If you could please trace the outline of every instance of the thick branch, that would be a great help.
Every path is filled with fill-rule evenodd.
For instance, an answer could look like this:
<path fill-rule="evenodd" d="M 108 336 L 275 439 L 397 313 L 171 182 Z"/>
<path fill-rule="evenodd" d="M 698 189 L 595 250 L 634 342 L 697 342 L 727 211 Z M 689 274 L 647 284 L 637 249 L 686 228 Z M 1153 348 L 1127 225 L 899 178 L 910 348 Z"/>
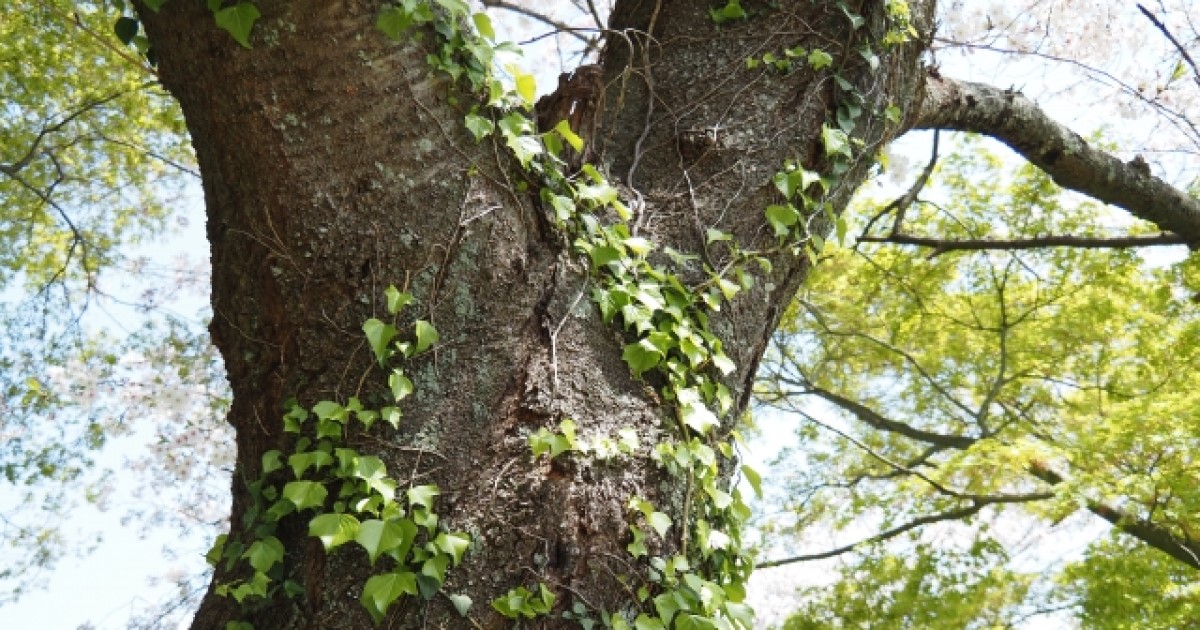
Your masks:
<path fill-rule="evenodd" d="M 985 134 L 1002 141 L 1048 174 L 1060 185 L 1124 209 L 1139 218 L 1153 223 L 1163 230 L 1176 233 L 1193 247 L 1200 246 L 1200 202 L 1149 173 L 1148 167 L 1140 157 L 1128 163 L 1090 146 L 1083 138 L 1051 119 L 1033 102 L 1018 92 L 976 83 L 962 82 L 930 74 L 926 79 L 926 94 L 914 128 L 959 130 Z"/>
<path fill-rule="evenodd" d="M 968 449 L 976 442 L 975 438 L 957 435 L 937 433 L 921 430 L 904 423 L 891 420 L 862 404 L 831 391 L 816 387 L 810 387 L 809 392 L 849 412 L 863 422 L 874 428 L 898 434 L 908 438 L 943 448 L 956 449 Z"/>
<path fill-rule="evenodd" d="M 1161 525 L 1133 517 L 1120 509 L 1108 504 L 1089 500 L 1085 506 L 1090 512 L 1108 522 L 1121 531 L 1189 566 L 1200 570 L 1200 545 L 1182 540 Z M 1043 463 L 1035 462 L 1029 469 L 1034 476 L 1052 485 L 1056 485 L 1064 481 L 1064 477 Z"/>
<path fill-rule="evenodd" d="M 1049 247 L 1102 248 L 1125 248 L 1172 245 L 1186 245 L 1188 241 L 1175 234 L 1164 234 L 1140 236 L 1107 237 L 1087 237 L 1068 235 L 1050 236 L 1021 239 L 942 239 L 894 233 L 886 236 L 858 236 L 858 242 L 881 243 L 926 247 L 934 249 L 932 256 L 951 251 L 1015 250 L 1036 249 Z"/>

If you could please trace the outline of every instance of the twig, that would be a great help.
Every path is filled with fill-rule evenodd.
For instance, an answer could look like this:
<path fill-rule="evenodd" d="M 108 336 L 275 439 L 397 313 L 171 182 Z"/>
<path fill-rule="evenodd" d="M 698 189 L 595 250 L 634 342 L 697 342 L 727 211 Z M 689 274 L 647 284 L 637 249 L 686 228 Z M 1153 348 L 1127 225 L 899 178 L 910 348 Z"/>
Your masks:
<path fill-rule="evenodd" d="M 1142 14 L 1172 43 L 1184 59 L 1192 68 L 1194 81 L 1200 86 L 1200 70 L 1186 49 L 1174 36 L 1163 23 L 1159 20 L 1149 11 L 1139 3 L 1137 7 Z"/>

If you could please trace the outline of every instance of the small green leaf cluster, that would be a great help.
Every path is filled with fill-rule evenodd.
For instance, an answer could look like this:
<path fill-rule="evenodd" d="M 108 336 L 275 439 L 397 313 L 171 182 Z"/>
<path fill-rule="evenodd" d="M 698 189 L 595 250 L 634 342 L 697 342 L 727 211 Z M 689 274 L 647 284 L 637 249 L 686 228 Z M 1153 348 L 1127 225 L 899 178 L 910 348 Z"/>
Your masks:
<path fill-rule="evenodd" d="M 308 522 L 308 534 L 320 540 L 327 554 L 352 541 L 364 550 L 372 567 L 383 555 L 391 559 L 391 569 L 366 580 L 360 602 L 378 624 L 402 595 L 419 595 L 428 600 L 441 589 L 448 567 L 459 565 L 471 541 L 466 534 L 440 531 L 433 503 L 440 490 L 432 485 L 408 487 L 402 502 L 398 497 L 398 484 L 388 473 L 383 460 L 344 446 L 346 431 L 355 420 L 367 431 L 381 418 L 397 429 L 401 415 L 397 406 L 386 406 L 379 410 L 365 409 L 359 399 L 352 396 L 345 405 L 326 400 L 306 409 L 294 403 L 282 419 L 285 432 L 298 436 L 290 455 L 274 449 L 263 454 L 260 478 L 249 485 L 257 504 L 245 516 L 254 539 L 248 546 L 222 535 L 208 557 L 214 565 L 223 560 L 230 571 L 242 560 L 252 569 L 251 577 L 219 584 L 217 594 L 232 597 L 242 604 L 271 597 L 280 586 L 289 597 L 303 592 L 296 582 L 285 579 L 283 543 L 274 535 L 279 522 L 293 513 L 313 513 Z M 385 368 L 393 357 L 412 358 L 428 350 L 438 339 L 437 331 L 428 321 L 416 320 L 411 340 L 399 340 L 397 326 L 372 318 L 362 326 L 377 363 Z M 393 400 L 398 403 L 412 393 L 413 386 L 400 367 L 392 367 L 388 381 Z M 395 317 L 414 297 L 390 286 L 385 292 L 388 312 Z M 281 485 L 268 482 L 272 477 L 289 479 Z M 465 613 L 464 601 L 454 601 Z"/>
<path fill-rule="evenodd" d="M 833 59 L 830 54 L 820 49 L 807 50 L 802 45 L 783 49 L 781 53 L 769 52 L 765 53 L 760 57 L 750 57 L 746 59 L 746 65 L 748 69 L 754 69 L 765 66 L 786 74 L 796 70 L 796 63 L 806 63 L 813 71 L 819 71 L 832 65 Z"/>
<path fill-rule="evenodd" d="M 577 425 L 568 417 L 560 423 L 560 432 L 555 433 L 544 427 L 529 436 L 528 440 L 534 458 L 545 455 L 552 459 L 565 452 L 590 453 L 599 461 L 608 461 L 619 455 L 631 455 L 641 446 L 637 433 L 631 428 L 624 428 L 619 431 L 617 440 L 607 436 L 599 436 L 589 441 L 578 437 L 576 433 Z"/>
<path fill-rule="evenodd" d="M 748 14 L 741 5 L 739 0 L 728 0 L 724 6 L 719 8 L 710 8 L 709 15 L 713 22 L 717 24 L 722 24 L 734 20 L 748 18 Z"/>
<path fill-rule="evenodd" d="M 532 619 L 538 616 L 549 615 L 553 607 L 556 597 L 544 584 L 539 583 L 535 593 L 522 586 L 513 589 L 492 601 L 492 607 L 504 617 L 515 620 L 521 618 Z"/>

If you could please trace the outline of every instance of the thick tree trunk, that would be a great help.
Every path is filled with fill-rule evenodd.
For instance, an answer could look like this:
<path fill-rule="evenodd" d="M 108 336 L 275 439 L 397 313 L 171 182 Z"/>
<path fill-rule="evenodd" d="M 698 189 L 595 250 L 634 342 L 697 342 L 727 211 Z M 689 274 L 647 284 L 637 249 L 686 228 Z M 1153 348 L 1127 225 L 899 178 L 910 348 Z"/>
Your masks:
<path fill-rule="evenodd" d="M 373 27 L 381 3 L 350 0 L 261 0 L 250 51 L 217 29 L 201 1 L 172 0 L 159 13 L 141 12 L 160 59 L 162 80 L 182 104 L 203 172 L 213 269 L 213 336 L 225 359 L 235 399 L 229 417 L 238 435 L 232 526 L 236 538 L 251 503 L 245 485 L 258 475 L 262 453 L 289 444 L 280 419 L 292 396 L 305 405 L 386 390 L 360 332 L 365 318 L 382 315 L 382 290 L 391 283 L 417 296 L 419 314 L 441 330 L 441 342 L 411 368 L 416 389 L 397 433 L 386 427 L 349 438 L 358 449 L 379 455 L 399 480 L 439 485 L 442 522 L 475 538 L 463 566 L 451 571 L 444 590 L 473 597 L 472 617 L 486 628 L 510 626 L 487 603 L 515 586 L 545 583 L 559 594 L 557 611 L 579 600 L 592 610 L 627 611 L 647 569 L 629 556 L 629 497 L 639 495 L 676 517 L 684 508 L 686 490 L 652 463 L 646 446 L 671 437 L 672 421 L 649 384 L 634 379 L 621 358 L 622 332 L 604 323 L 589 300 L 589 276 L 532 195 L 517 192 L 515 165 L 489 143 L 476 144 L 461 123 L 472 98 L 429 69 L 420 43 L 394 44 Z M 748 249 L 774 243 L 762 210 L 777 199 L 770 178 L 789 158 L 819 171 L 824 165 L 819 132 L 842 98 L 829 72 L 748 69 L 745 59 L 799 45 L 829 51 L 839 73 L 867 98 L 857 132 L 867 144 L 833 198 L 839 210 L 866 171 L 875 147 L 899 131 L 883 123 L 883 108 L 919 102 L 918 43 L 891 48 L 874 73 L 857 51 L 883 27 L 882 1 L 848 2 L 869 21 L 854 33 L 845 14 L 830 3 L 742 1 L 755 17 L 717 27 L 708 16 L 708 2 L 624 0 L 617 4 L 604 67 L 606 89 L 594 151 L 637 208 L 636 229 L 658 243 L 720 263 L 727 251 L 703 245 L 706 228 L 724 229 Z M 275 601 L 246 618 L 259 628 L 372 627 L 357 598 L 372 570 L 362 552 L 345 547 L 327 558 L 299 517 L 282 525 L 288 573 L 305 588 L 301 599 Z M 738 368 L 726 380 L 743 410 L 758 360 L 782 309 L 807 271 L 804 257 L 775 255 L 772 272 L 715 317 L 714 327 Z M 585 436 L 636 428 L 644 450 L 612 466 L 582 458 L 531 459 L 526 435 L 570 416 Z M 408 597 L 391 611 L 388 627 L 465 627 L 443 597 L 426 604 Z M 242 614 L 234 602 L 209 592 L 193 627 L 218 629 Z M 918 25 L 928 26 L 933 2 L 911 2 Z M 659 551 L 670 553 L 676 543 L 658 541 Z M 540 619 L 545 628 L 567 623 Z"/>

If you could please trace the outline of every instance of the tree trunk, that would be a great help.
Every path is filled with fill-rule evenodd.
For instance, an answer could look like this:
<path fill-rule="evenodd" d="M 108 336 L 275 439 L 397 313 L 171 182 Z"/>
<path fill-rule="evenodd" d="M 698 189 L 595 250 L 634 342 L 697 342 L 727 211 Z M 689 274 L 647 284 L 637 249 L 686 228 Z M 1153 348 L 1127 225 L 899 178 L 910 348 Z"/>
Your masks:
<path fill-rule="evenodd" d="M 348 438 L 358 450 L 377 454 L 401 482 L 439 485 L 442 524 L 474 538 L 463 565 L 450 571 L 444 590 L 473 597 L 472 618 L 485 628 L 510 627 L 487 603 L 516 586 L 544 583 L 558 594 L 556 613 L 582 601 L 592 611 L 631 611 L 648 569 L 628 553 L 631 496 L 643 497 L 678 521 L 689 504 L 687 489 L 648 457 L 652 444 L 674 438 L 674 413 L 654 392 L 654 378 L 635 379 L 622 359 L 623 332 L 602 320 L 589 298 L 592 280 L 534 195 L 521 191 L 519 170 L 502 148 L 473 140 L 462 119 L 476 98 L 428 67 L 423 42 L 392 43 L 373 26 L 381 4 L 348 0 L 260 0 L 250 50 L 233 43 L 199 1 L 172 0 L 157 13 L 140 12 L 158 54 L 162 80 L 182 104 L 202 170 L 213 264 L 213 339 L 222 352 L 234 396 L 229 418 L 238 433 L 231 537 L 239 536 L 252 503 L 246 484 L 259 476 L 262 453 L 289 445 L 281 420 L 289 397 L 306 405 L 387 390 L 360 331 L 364 319 L 383 316 L 382 290 L 391 283 L 413 292 L 418 316 L 436 324 L 442 340 L 410 367 L 416 393 L 404 402 L 400 431 L 382 425 Z M 592 153 L 635 207 L 634 228 L 657 244 L 700 256 L 718 266 L 729 254 L 720 244 L 704 245 L 708 227 L 730 232 L 743 248 L 766 248 L 776 243 L 762 210 L 779 199 L 770 178 L 790 159 L 820 172 L 826 165 L 819 133 L 844 96 L 830 75 L 835 70 L 866 97 L 856 133 L 866 144 L 831 198 L 838 211 L 864 176 L 877 146 L 901 130 L 881 117 L 891 103 L 913 112 L 920 99 L 919 42 L 885 49 L 874 73 L 858 51 L 884 29 L 882 1 L 847 2 L 868 20 L 858 31 L 832 3 L 742 1 L 752 18 L 714 25 L 706 2 L 624 0 L 617 3 L 603 66 L 605 89 Z M 305 590 L 299 599 L 278 597 L 249 615 L 210 588 L 193 627 L 224 628 L 228 620 L 245 619 L 259 628 L 372 627 L 358 599 L 373 570 L 362 551 L 344 547 L 328 556 L 294 515 L 281 523 L 287 573 Z M 771 254 L 772 271 L 713 317 L 713 327 L 738 368 L 725 378 L 737 401 L 726 426 L 744 409 L 759 358 L 780 314 L 808 269 L 804 255 Z M 613 435 L 626 426 L 638 432 L 642 450 L 611 465 L 581 457 L 531 458 L 527 435 L 571 417 L 582 435 Z M 405 597 L 389 612 L 388 627 L 465 627 L 446 599 Z M 745 60 L 797 46 L 830 52 L 836 65 L 824 71 L 749 69 Z M 911 2 L 917 27 L 928 29 L 933 2 Z M 677 534 L 653 542 L 660 556 L 678 550 Z M 539 628 L 576 625 L 545 616 Z M 698 268 L 683 272 L 684 279 L 705 280 Z M 214 584 L 231 577 L 219 567 Z"/>

